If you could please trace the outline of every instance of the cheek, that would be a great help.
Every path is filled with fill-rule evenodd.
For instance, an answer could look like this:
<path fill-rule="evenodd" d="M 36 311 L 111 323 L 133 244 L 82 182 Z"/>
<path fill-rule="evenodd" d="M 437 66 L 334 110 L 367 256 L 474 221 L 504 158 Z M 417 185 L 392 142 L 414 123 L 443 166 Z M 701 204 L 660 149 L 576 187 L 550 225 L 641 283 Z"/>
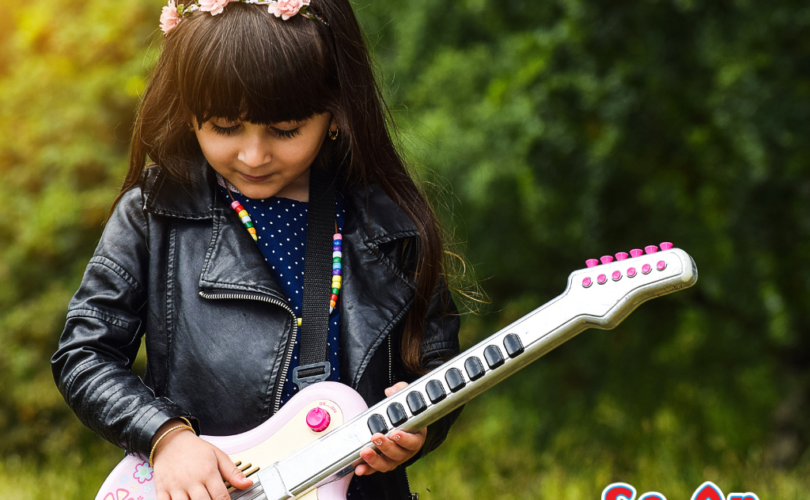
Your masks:
<path fill-rule="evenodd" d="M 216 136 L 212 137 L 207 135 L 198 135 L 198 141 L 203 152 L 209 162 L 224 161 L 228 160 L 233 154 L 234 149 L 231 143 L 227 139 Z"/>
<path fill-rule="evenodd" d="M 290 141 L 280 141 L 274 149 L 274 158 L 290 166 L 300 166 L 306 169 L 318 153 L 320 144 L 317 138 L 301 137 L 296 140 Z"/>

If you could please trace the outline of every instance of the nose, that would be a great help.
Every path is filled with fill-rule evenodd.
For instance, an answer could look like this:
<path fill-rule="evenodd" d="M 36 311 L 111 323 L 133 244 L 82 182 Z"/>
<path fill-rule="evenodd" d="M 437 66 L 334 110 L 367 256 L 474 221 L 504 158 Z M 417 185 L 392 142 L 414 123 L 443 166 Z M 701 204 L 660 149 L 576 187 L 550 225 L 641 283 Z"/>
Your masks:
<path fill-rule="evenodd" d="M 250 134 L 246 138 L 241 147 L 238 155 L 238 159 L 249 168 L 257 168 L 266 165 L 272 161 L 272 155 L 267 144 L 264 143 L 260 134 Z"/>

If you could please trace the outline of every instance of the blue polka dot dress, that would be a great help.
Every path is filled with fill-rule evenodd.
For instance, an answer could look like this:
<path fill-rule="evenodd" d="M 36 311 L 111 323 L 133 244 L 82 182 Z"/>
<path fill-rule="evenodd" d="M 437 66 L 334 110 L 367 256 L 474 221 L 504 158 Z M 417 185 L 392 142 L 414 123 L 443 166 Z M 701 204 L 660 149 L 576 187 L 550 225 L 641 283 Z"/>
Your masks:
<path fill-rule="evenodd" d="M 303 285 L 308 213 L 308 203 L 279 197 L 272 197 L 264 199 L 251 199 L 231 187 L 231 193 L 235 199 L 241 203 L 249 213 L 257 233 L 257 244 L 273 276 L 280 286 L 296 316 L 300 318 L 303 300 Z M 328 353 L 332 371 L 328 380 L 333 381 L 340 381 L 339 346 L 339 322 L 341 299 L 339 295 L 338 303 L 329 318 Z M 299 391 L 292 381 L 292 370 L 299 365 L 300 341 L 300 328 L 293 349 L 293 357 L 285 379 L 280 404 L 284 405 Z M 344 200 L 341 194 L 337 192 L 336 209 L 336 219 L 338 230 L 342 233 L 345 220 Z M 353 479 L 346 498 L 354 500 L 363 499 L 362 493 Z M 226 200 L 231 199 L 225 187 L 220 187 Z"/>

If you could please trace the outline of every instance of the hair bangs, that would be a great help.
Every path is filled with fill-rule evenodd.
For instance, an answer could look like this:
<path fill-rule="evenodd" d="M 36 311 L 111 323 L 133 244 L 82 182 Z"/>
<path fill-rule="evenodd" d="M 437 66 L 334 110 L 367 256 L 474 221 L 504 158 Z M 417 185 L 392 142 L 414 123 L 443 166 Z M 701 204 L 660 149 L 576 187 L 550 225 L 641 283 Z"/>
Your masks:
<path fill-rule="evenodd" d="M 332 76 L 336 73 L 330 66 L 333 60 L 322 35 L 328 36 L 318 22 L 300 16 L 284 21 L 275 18 L 262 7 L 248 4 L 232 3 L 219 16 L 201 15 L 196 23 L 189 23 L 188 28 L 199 32 L 183 38 L 197 42 L 184 47 L 183 65 L 178 68 L 177 79 L 181 89 L 183 105 L 200 125 L 215 116 L 235 121 L 243 120 L 262 125 L 290 121 L 299 121 L 334 108 L 340 91 Z"/>

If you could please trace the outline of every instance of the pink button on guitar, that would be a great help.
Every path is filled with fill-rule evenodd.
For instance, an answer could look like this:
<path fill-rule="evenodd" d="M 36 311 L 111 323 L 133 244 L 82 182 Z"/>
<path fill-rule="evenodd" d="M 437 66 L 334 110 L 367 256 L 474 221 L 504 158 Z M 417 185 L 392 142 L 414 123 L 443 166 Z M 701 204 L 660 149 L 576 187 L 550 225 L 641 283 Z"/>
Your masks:
<path fill-rule="evenodd" d="M 599 274 L 597 278 L 597 283 L 601 285 L 606 283 L 607 279 L 607 276 L 604 274 Z"/>
<path fill-rule="evenodd" d="M 586 266 L 589 268 L 594 267 L 599 265 L 599 261 L 596 259 L 590 259 L 586 260 Z"/>
<path fill-rule="evenodd" d="M 612 262 L 613 262 L 613 257 L 609 255 L 605 255 L 600 258 L 601 263 L 604 264 L 608 264 Z"/>
<path fill-rule="evenodd" d="M 642 267 L 642 273 L 646 275 L 647 274 L 648 274 L 651 272 L 652 268 L 650 264 L 644 264 Z"/>
<path fill-rule="evenodd" d="M 665 261 L 662 260 L 657 263 L 656 267 L 658 271 L 662 271 L 666 269 L 667 265 Z"/>
<path fill-rule="evenodd" d="M 612 273 L 612 277 L 613 281 L 619 281 L 622 277 L 622 275 L 620 271 L 617 270 Z"/>
<path fill-rule="evenodd" d="M 659 246 L 662 251 L 671 250 L 669 249 L 673 248 L 673 243 L 669 242 L 661 242 Z"/>
<path fill-rule="evenodd" d="M 584 278 L 582 282 L 582 286 L 585 288 L 589 288 L 592 284 L 592 282 L 591 278 L 587 277 L 585 278 Z"/>
<path fill-rule="evenodd" d="M 636 268 L 632 267 L 629 267 L 627 271 L 627 276 L 630 278 L 632 278 L 636 276 L 637 272 Z"/>
<path fill-rule="evenodd" d="M 640 257 L 644 253 L 643 250 L 639 249 L 634 249 L 630 250 L 630 255 L 634 258 Z"/>
<path fill-rule="evenodd" d="M 331 421 L 331 416 L 326 410 L 317 407 L 312 409 L 307 413 L 306 422 L 309 428 L 315 432 L 321 432 L 327 428 Z"/>

